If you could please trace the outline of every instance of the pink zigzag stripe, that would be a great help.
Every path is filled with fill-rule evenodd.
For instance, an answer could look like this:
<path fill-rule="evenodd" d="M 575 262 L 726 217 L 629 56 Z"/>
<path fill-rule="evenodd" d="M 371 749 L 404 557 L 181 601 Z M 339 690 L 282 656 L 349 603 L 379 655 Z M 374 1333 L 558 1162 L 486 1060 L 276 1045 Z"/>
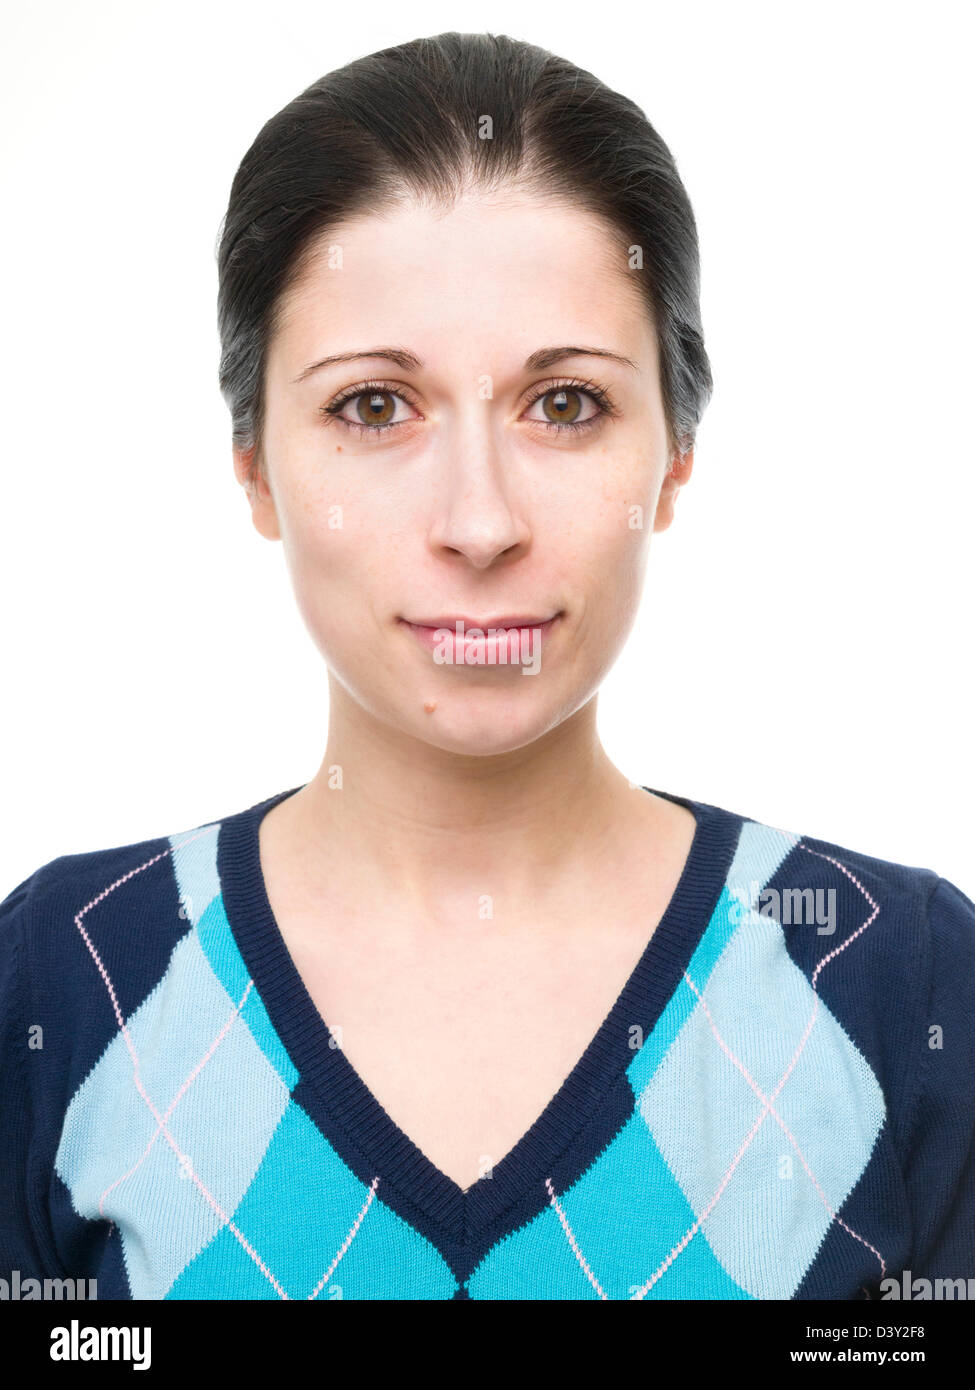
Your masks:
<path fill-rule="evenodd" d="M 569 1244 L 575 1256 L 590 1282 L 603 1300 L 608 1300 L 608 1296 L 602 1288 L 581 1252 L 564 1212 L 555 1194 L 550 1178 L 546 1178 L 545 1182 L 551 1201 L 551 1205 L 555 1208 Z"/>
<path fill-rule="evenodd" d="M 885 1262 L 880 1252 L 842 1220 L 831 1206 L 822 1188 L 811 1169 L 795 1137 L 775 1108 L 771 1100 L 767 1099 L 740 1060 L 728 1046 L 718 1030 L 702 995 L 686 973 L 685 978 L 699 1000 L 715 1037 L 727 1055 L 740 1071 L 767 1110 L 779 1124 L 795 1149 L 807 1173 L 831 1218 L 874 1254 L 879 1259 L 882 1278 L 886 1269 Z"/>
<path fill-rule="evenodd" d="M 799 840 L 796 846 L 831 862 L 851 880 L 872 906 L 873 911 L 856 931 L 819 961 L 811 977 L 811 985 L 814 996 L 813 1010 L 805 1030 L 789 1064 L 721 1181 L 714 1195 L 703 1212 L 646 1283 L 633 1295 L 633 1299 L 642 1299 L 685 1248 L 714 1208 L 738 1164 L 746 1151 L 796 1064 L 808 1040 L 818 1011 L 819 999 L 816 981 L 823 966 L 842 952 L 874 921 L 879 911 L 879 906 L 856 877 L 834 858 L 808 848 Z M 880 1259 L 882 1270 L 885 1266 L 882 1256 L 868 1242 L 862 1241 Z M 845 1228 L 858 1239 L 863 1239 L 849 1228 Z M 694 987 L 685 973 L 685 979 Z"/>
<path fill-rule="evenodd" d="M 380 1179 L 377 1175 L 371 1183 L 368 1195 L 365 1202 L 347 1236 L 332 1262 L 319 1282 L 308 1296 L 309 1301 L 316 1299 L 319 1292 L 331 1276 L 334 1270 L 350 1246 L 367 1211 L 371 1204 Z"/>
<path fill-rule="evenodd" d="M 233 1022 L 240 1012 L 253 985 L 253 980 L 249 979 L 242 997 L 211 1044 L 208 1050 L 182 1084 L 164 1114 L 163 1121 L 168 1120 L 179 1101 L 213 1054 L 229 1030 Z M 145 1160 L 162 1130 L 162 1126 L 157 1126 L 143 1153 L 129 1171 L 118 1178 L 104 1191 L 99 1201 L 99 1213 L 104 1217 L 104 1200 L 110 1192 L 133 1175 Z"/>
<path fill-rule="evenodd" d="M 157 1133 L 162 1132 L 179 1160 L 183 1171 L 188 1172 L 203 1196 L 275 1289 L 281 1299 L 288 1300 L 290 1296 L 197 1175 L 187 1155 L 183 1154 L 167 1126 L 165 1116 L 161 1116 L 145 1089 L 140 1076 L 140 1062 L 120 1008 L 116 992 L 106 969 L 82 922 L 83 917 L 118 887 L 172 853 L 204 835 L 214 833 L 220 827 L 212 825 L 199 830 L 176 846 L 171 846 L 122 876 L 103 890 L 75 915 L 75 923 L 106 986 L 119 1027 L 133 1062 L 133 1080 L 137 1090 L 157 1122 Z M 371 1201 L 379 1181 L 378 1175 L 371 1184 L 370 1195 L 339 1252 L 326 1274 L 330 1273 L 347 1250 Z M 239 1011 L 240 1004 L 224 1027 L 224 1033 Z M 189 1077 L 178 1094 L 177 1100 L 189 1082 Z M 199 1071 L 202 1063 L 197 1066 L 193 1075 Z M 175 1104 L 174 1099 L 167 1116 Z M 253 982 L 248 981 L 248 990 Z"/>

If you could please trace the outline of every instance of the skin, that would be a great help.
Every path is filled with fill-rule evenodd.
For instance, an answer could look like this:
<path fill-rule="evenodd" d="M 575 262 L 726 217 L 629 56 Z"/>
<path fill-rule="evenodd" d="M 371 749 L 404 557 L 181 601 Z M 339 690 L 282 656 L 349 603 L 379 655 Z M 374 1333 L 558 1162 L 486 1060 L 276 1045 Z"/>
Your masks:
<path fill-rule="evenodd" d="M 408 985 L 415 1000 L 428 990 L 433 1060 L 436 1030 L 477 1019 L 506 1023 L 519 1003 L 510 981 L 518 973 L 525 1026 L 546 1030 L 541 982 L 557 942 L 567 969 L 552 1011 L 583 987 L 579 1024 L 540 1067 L 539 1085 L 482 1144 L 465 1135 L 471 1159 L 441 1151 L 441 1167 L 473 1178 L 474 1154 L 506 1152 L 574 1062 L 634 966 L 656 917 L 669 899 L 689 847 L 694 818 L 684 809 L 633 788 L 602 749 L 596 726 L 597 690 L 626 640 L 640 603 L 651 535 L 668 527 L 694 458 L 669 450 L 655 332 L 616 236 L 599 219 L 573 206 L 511 188 L 501 193 L 467 192 L 446 212 L 410 200 L 331 230 L 321 247 L 342 247 L 341 269 L 319 256 L 293 291 L 267 359 L 265 457 L 236 452 L 234 464 L 260 535 L 281 542 L 301 615 L 329 670 L 330 719 L 322 765 L 306 787 L 264 816 L 260 848 L 276 917 L 293 923 L 288 943 L 306 979 L 325 950 L 375 992 L 361 1007 L 389 1012 Z M 547 615 L 560 610 L 534 677 L 514 665 L 438 665 L 398 620 L 451 613 Z M 371 379 L 403 392 L 388 432 L 367 436 L 319 412 L 346 389 Z M 615 411 L 588 430 L 557 432 L 537 395 L 573 378 L 593 380 L 608 393 Z M 413 371 L 378 358 L 325 366 L 298 384 L 293 378 L 321 357 L 384 345 L 410 349 L 424 365 Z M 559 345 L 600 346 L 631 361 L 576 355 L 543 370 L 525 371 L 528 354 Z M 495 905 L 490 932 L 470 933 L 485 893 Z M 503 976 L 508 1015 L 483 1014 Z M 439 1115 L 413 1118 L 431 1152 Z M 568 396 L 580 420 L 599 411 L 594 399 Z M 344 1020 L 354 1012 L 350 997 L 334 993 Z M 355 399 L 341 409 L 346 420 L 360 421 Z M 335 938 L 319 910 L 326 892 Z M 342 767 L 341 791 L 328 785 L 334 767 Z M 642 509 L 643 527 L 630 525 L 634 507 Z M 497 1105 L 513 1093 L 499 1085 Z"/>

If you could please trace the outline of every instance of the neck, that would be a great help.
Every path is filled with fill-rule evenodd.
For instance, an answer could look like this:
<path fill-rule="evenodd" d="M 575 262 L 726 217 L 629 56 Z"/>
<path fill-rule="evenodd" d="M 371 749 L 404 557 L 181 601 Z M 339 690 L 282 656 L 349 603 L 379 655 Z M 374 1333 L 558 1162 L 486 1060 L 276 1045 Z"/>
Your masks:
<path fill-rule="evenodd" d="M 630 786 L 602 749 L 596 729 L 596 696 L 550 733 L 515 751 L 482 756 L 462 755 L 433 747 L 374 719 L 333 683 L 329 738 L 320 769 L 308 784 L 277 809 L 287 814 L 290 837 L 304 866 L 318 882 L 320 871 L 352 901 L 391 902 L 401 911 L 448 921 L 475 893 L 527 904 L 540 901 L 548 883 L 559 883 L 562 893 L 583 859 L 590 879 L 603 854 L 611 855 L 615 829 L 626 815 L 634 816 L 634 797 L 648 804 L 652 798 Z"/>

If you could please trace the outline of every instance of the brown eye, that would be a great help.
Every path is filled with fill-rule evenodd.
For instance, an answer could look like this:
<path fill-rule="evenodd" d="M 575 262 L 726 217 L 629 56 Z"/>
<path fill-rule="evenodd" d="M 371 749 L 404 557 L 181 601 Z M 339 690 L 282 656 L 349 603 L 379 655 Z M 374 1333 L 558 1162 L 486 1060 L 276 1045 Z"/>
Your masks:
<path fill-rule="evenodd" d="M 349 388 L 345 393 L 330 403 L 319 406 L 318 411 L 324 421 L 333 420 L 358 433 L 359 437 L 376 439 L 392 434 L 401 427 L 422 418 L 413 404 L 401 391 L 388 387 L 380 381 L 369 381 Z M 401 406 L 406 411 L 402 418 L 398 418 Z"/>
<path fill-rule="evenodd" d="M 570 423 L 574 421 L 580 412 L 581 406 L 580 396 L 578 392 L 564 387 L 547 393 L 541 398 L 542 408 L 547 418 L 554 423 Z"/>
<path fill-rule="evenodd" d="M 546 426 L 557 433 L 561 429 L 578 432 L 598 423 L 601 418 L 612 413 L 608 397 L 596 386 L 567 382 L 536 395 L 529 407 L 529 411 L 541 410 L 542 414 L 528 414 L 525 418 Z"/>
<path fill-rule="evenodd" d="M 356 412 L 363 423 L 369 425 L 382 425 L 388 423 L 395 413 L 396 406 L 395 402 L 396 398 L 390 392 L 382 391 L 370 391 L 359 394 L 356 404 Z"/>

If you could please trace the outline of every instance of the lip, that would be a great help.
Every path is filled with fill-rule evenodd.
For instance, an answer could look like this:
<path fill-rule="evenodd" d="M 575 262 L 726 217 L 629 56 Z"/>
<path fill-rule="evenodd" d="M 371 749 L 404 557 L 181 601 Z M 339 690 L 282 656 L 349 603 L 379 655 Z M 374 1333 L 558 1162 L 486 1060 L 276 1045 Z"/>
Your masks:
<path fill-rule="evenodd" d="M 553 620 L 560 613 L 556 612 L 548 618 L 542 616 L 506 615 L 482 619 L 463 614 L 446 615 L 438 618 L 409 620 L 401 619 L 411 626 L 428 627 L 435 629 L 446 628 L 455 630 L 457 622 L 462 623 L 465 630 L 469 628 L 477 628 L 485 631 L 489 628 L 523 628 L 540 627 Z"/>
<path fill-rule="evenodd" d="M 490 620 L 477 620 L 460 615 L 454 615 L 438 620 L 414 622 L 401 617 L 397 620 L 411 631 L 422 647 L 431 652 L 438 651 L 455 664 L 516 664 L 523 656 L 537 651 L 536 644 L 545 640 L 562 614 L 561 609 L 549 618 L 525 618 L 520 615 Z M 469 629 L 477 629 L 485 634 L 481 637 L 467 636 Z M 499 635 L 492 637 L 485 635 L 491 627 L 499 631 Z M 456 623 L 463 624 L 462 636 L 457 635 Z M 467 654 L 477 655 L 477 661 L 467 662 Z"/>

